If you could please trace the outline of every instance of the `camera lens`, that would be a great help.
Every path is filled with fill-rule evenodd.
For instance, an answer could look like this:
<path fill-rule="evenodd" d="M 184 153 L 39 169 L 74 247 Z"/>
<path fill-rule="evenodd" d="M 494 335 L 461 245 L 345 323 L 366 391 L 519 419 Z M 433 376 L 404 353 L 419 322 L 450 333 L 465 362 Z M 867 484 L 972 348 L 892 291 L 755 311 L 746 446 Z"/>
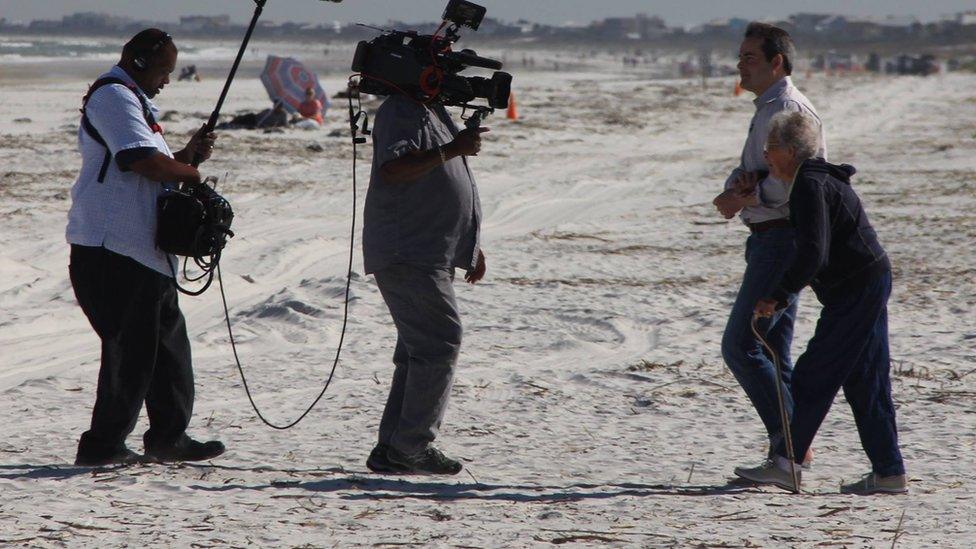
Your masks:
<path fill-rule="evenodd" d="M 501 109 L 508 107 L 511 91 L 512 76 L 508 73 L 502 72 L 497 72 L 492 75 L 491 84 L 492 92 L 487 98 L 491 107 Z"/>

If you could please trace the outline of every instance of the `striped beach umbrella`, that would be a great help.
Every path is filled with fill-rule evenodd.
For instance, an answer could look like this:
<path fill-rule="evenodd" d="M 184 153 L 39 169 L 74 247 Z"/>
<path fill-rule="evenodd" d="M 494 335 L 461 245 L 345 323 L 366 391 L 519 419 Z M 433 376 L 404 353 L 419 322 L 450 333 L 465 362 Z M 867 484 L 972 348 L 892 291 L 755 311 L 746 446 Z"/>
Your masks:
<path fill-rule="evenodd" d="M 320 85 L 317 76 L 295 59 L 272 56 L 268 56 L 266 64 L 261 76 L 262 82 L 273 102 L 281 101 L 286 110 L 293 113 L 298 112 L 299 106 L 305 99 L 305 90 L 311 87 L 315 90 L 316 98 L 322 102 L 323 109 L 329 104 L 324 91 Z"/>

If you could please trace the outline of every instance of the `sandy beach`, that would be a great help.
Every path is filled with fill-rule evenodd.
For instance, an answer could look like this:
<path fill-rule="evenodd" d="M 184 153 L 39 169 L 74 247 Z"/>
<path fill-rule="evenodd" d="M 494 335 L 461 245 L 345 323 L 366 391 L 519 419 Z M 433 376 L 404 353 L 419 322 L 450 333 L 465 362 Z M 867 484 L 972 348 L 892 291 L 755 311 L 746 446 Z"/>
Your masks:
<path fill-rule="evenodd" d="M 89 469 L 72 466 L 78 436 L 88 425 L 98 369 L 98 341 L 76 303 L 67 275 L 66 213 L 80 158 L 76 150 L 79 99 L 108 62 L 68 68 L 54 78 L 41 66 L 0 69 L 0 415 L 9 427 L 0 443 L 0 545 L 44 547 L 311 547 L 356 546 L 508 547 L 561 544 L 649 547 L 973 547 L 976 543 L 976 255 L 976 74 L 913 77 L 797 75 L 796 84 L 816 105 L 826 125 L 830 159 L 858 167 L 854 184 L 894 264 L 894 293 L 889 304 L 893 391 L 912 494 L 900 498 L 840 496 L 838 486 L 869 471 L 847 404 L 840 395 L 814 443 L 817 460 L 799 496 L 731 481 L 734 465 L 760 463 L 766 439 L 757 416 L 721 359 L 719 340 L 744 267 L 745 226 L 720 218 L 710 203 L 738 159 L 753 109 L 749 94 L 733 97 L 734 79 L 659 80 L 644 71 L 593 61 L 585 69 L 513 71 L 521 121 L 490 117 L 482 153 L 471 162 L 482 195 L 488 275 L 478 286 L 456 285 L 466 333 L 452 402 L 438 444 L 465 462 L 466 472 L 450 478 L 376 476 L 364 468 L 388 390 L 395 332 L 373 279 L 364 275 L 357 224 L 348 334 L 334 383 L 316 410 L 298 427 L 282 433 L 262 426 L 249 406 L 230 351 L 218 290 L 181 300 L 193 347 L 197 394 L 191 435 L 224 440 L 229 452 L 210 463 Z M 225 132 L 204 172 L 221 177 L 220 191 L 234 204 L 236 236 L 225 251 L 222 270 L 239 349 L 257 402 L 271 419 L 283 423 L 304 410 L 328 375 L 339 336 L 352 206 L 352 155 L 344 104 L 336 101 L 321 131 Z M 201 83 L 172 83 L 158 98 L 169 142 L 180 147 L 211 111 L 222 82 L 210 77 Z M 224 112 L 257 111 L 269 103 L 260 82 L 250 72 L 235 83 Z M 808 289 L 802 295 L 793 356 L 802 353 L 820 309 Z M 371 147 L 359 148 L 358 220 L 367 186 Z M 329 94 L 343 87 L 348 75 L 338 69 L 320 75 Z M 146 420 L 143 416 L 128 443 L 139 451 Z M 335 57 L 351 58 L 351 46 L 332 46 Z"/>

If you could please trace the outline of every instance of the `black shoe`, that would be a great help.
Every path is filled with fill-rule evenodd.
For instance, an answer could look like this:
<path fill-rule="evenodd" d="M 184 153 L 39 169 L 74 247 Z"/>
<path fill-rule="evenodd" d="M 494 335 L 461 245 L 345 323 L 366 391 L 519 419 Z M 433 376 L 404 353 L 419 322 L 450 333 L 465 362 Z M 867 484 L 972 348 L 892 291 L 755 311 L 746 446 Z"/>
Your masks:
<path fill-rule="evenodd" d="M 94 455 L 78 453 L 74 463 L 76 466 L 89 467 L 97 467 L 111 465 L 129 465 L 142 461 L 143 457 L 128 448 L 125 447 L 110 454 L 100 455 Z"/>
<path fill-rule="evenodd" d="M 204 461 L 214 458 L 224 453 L 225 447 L 220 441 L 199 442 L 184 436 L 176 444 L 160 447 L 146 447 L 145 455 L 147 459 L 159 462 Z"/>
<path fill-rule="evenodd" d="M 397 474 L 408 473 L 409 469 L 401 465 L 392 462 L 388 459 L 387 454 L 389 446 L 385 444 L 377 444 L 373 449 L 366 462 L 367 468 L 372 472 L 384 474 Z"/>
<path fill-rule="evenodd" d="M 415 455 L 407 455 L 391 447 L 387 451 L 387 458 L 393 463 L 409 469 L 409 473 L 439 475 L 454 475 L 459 473 L 463 467 L 461 463 L 448 457 L 432 446 L 428 446 L 426 449 Z"/>

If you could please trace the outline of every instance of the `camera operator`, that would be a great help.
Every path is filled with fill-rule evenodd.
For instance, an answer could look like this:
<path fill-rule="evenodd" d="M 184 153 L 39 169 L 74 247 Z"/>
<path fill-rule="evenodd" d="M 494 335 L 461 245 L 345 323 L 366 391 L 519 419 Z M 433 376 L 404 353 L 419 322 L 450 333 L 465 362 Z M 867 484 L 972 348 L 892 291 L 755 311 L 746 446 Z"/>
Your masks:
<path fill-rule="evenodd" d="M 404 95 L 395 94 L 386 99 L 377 112 L 372 134 L 374 153 L 370 184 L 366 199 L 363 240 L 365 272 L 373 275 L 398 331 L 393 361 L 395 367 L 391 389 L 379 428 L 378 443 L 367 460 L 369 470 L 382 473 L 458 474 L 463 466 L 432 446 L 447 407 L 461 342 L 462 328 L 453 288 L 455 268 L 466 269 L 465 281 L 474 284 L 482 279 L 486 273 L 485 257 L 480 248 L 481 211 L 478 190 L 465 157 L 477 155 L 485 128 L 459 130 L 443 105 L 433 100 L 424 104 Z"/>
<path fill-rule="evenodd" d="M 157 200 L 165 185 L 200 182 L 200 173 L 190 164 L 195 154 L 210 157 L 216 135 L 197 131 L 184 149 L 172 154 L 155 119 L 158 111 L 151 100 L 168 84 L 179 54 L 170 36 L 159 29 L 145 29 L 125 44 L 120 62 L 94 83 L 85 99 L 79 141 L 83 164 L 72 190 L 66 237 L 71 247 L 69 275 L 78 302 L 101 341 L 101 363 L 90 429 L 82 435 L 77 450 L 76 465 L 96 466 L 137 461 L 141 457 L 126 447 L 125 440 L 134 428 L 144 401 L 150 423 L 144 438 L 145 458 L 157 461 L 189 461 L 210 459 L 223 453 L 225 447 L 219 441 L 197 442 L 184 434 L 191 416 L 194 394 L 190 346 L 170 262 L 176 259 L 156 248 Z"/>

